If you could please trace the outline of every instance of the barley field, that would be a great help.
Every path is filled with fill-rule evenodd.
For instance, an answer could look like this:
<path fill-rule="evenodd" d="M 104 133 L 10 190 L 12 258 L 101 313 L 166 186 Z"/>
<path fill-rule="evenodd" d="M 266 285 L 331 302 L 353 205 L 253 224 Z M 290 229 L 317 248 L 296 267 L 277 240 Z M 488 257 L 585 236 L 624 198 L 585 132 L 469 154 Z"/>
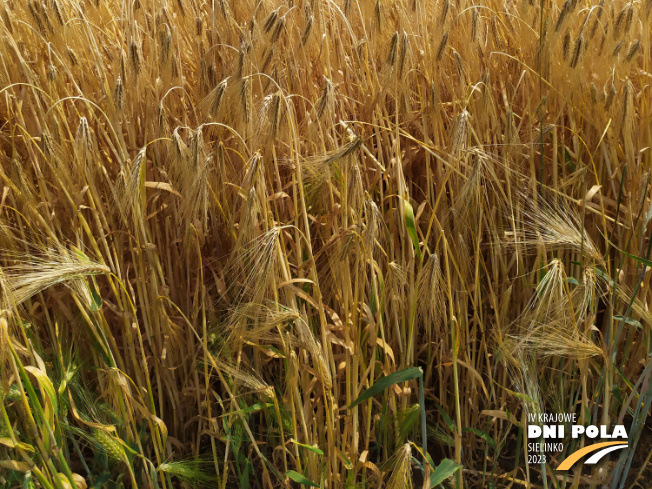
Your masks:
<path fill-rule="evenodd" d="M 652 0 L 95 0 L 0 0 L 0 484 L 2 488 L 388 488 L 648 488 L 652 486 L 652 313 L 649 308 L 652 259 Z M 565 456 L 594 440 L 570 439 L 561 453 L 534 453 L 528 440 L 528 415 L 574 412 L 580 425 L 626 426 L 629 446 L 597 463 L 556 471 Z"/>

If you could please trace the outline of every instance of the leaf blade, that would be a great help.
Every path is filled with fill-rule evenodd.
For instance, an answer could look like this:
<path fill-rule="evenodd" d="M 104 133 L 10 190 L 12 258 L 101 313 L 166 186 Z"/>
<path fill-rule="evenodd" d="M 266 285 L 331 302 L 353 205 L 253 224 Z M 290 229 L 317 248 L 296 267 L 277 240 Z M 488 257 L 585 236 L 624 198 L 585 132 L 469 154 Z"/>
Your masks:
<path fill-rule="evenodd" d="M 319 488 L 320 486 L 311 481 L 301 474 L 293 470 L 288 470 L 284 475 L 296 482 L 310 487 L 314 487 Z"/>
<path fill-rule="evenodd" d="M 420 377 L 423 373 L 420 367 L 412 367 L 395 372 L 383 377 L 374 383 L 374 385 L 362 392 L 359 396 L 349 407 L 350 409 L 369 399 L 379 393 L 391 386 L 398 383 L 414 379 Z"/>
<path fill-rule="evenodd" d="M 410 238 L 414 247 L 416 253 L 419 260 L 421 260 L 421 253 L 420 249 L 418 236 L 416 228 L 415 217 L 413 208 L 409 201 L 403 198 L 401 198 L 403 209 L 403 214 L 407 231 Z"/>
<path fill-rule="evenodd" d="M 450 459 L 443 459 L 440 463 L 432 473 L 430 479 L 430 487 L 433 488 L 440 484 L 447 479 L 457 472 L 462 466 L 457 464 L 456 462 Z"/>

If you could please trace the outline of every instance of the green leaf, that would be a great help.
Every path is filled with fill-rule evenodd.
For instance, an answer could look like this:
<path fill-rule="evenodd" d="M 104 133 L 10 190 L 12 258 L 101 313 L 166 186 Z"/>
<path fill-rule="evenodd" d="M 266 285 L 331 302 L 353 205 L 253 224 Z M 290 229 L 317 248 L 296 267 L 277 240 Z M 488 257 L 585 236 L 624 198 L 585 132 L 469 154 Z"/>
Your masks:
<path fill-rule="evenodd" d="M 642 328 L 642 324 L 637 320 L 633 319 L 629 317 L 625 317 L 620 315 L 614 315 L 613 318 L 616 321 L 623 321 L 627 324 L 635 326 L 639 328 Z"/>
<path fill-rule="evenodd" d="M 96 312 L 100 310 L 102 308 L 103 302 L 101 296 L 97 291 L 97 289 L 93 288 L 91 288 L 91 305 L 90 309 L 92 312 Z"/>
<path fill-rule="evenodd" d="M 375 315 L 377 311 L 376 296 L 376 287 L 375 280 L 371 282 L 371 291 L 369 305 L 371 311 L 373 315 Z"/>
<path fill-rule="evenodd" d="M 609 283 L 612 288 L 615 287 L 615 283 L 609 275 L 608 275 L 602 270 L 598 268 L 594 268 L 594 270 L 597 276 L 598 276 Z"/>
<path fill-rule="evenodd" d="M 629 389 L 634 390 L 635 388 L 633 383 L 626 377 L 622 371 L 618 366 L 614 364 L 613 366 L 618 374 L 619 374 L 629 388 Z M 614 384 L 614 387 L 616 387 L 616 384 Z"/>
<path fill-rule="evenodd" d="M 111 474 L 107 472 L 104 472 L 98 476 L 93 486 L 92 485 L 92 489 L 99 489 L 104 487 L 107 482 L 111 479 Z"/>
<path fill-rule="evenodd" d="M 223 417 L 232 415 L 237 414 L 248 414 L 256 412 L 273 407 L 273 403 L 257 403 L 250 406 L 244 408 L 240 410 L 231 412 L 221 415 Z"/>
<path fill-rule="evenodd" d="M 453 432 L 455 431 L 455 425 L 453 421 L 443 407 L 438 402 L 434 405 L 439 412 L 450 431 Z"/>
<path fill-rule="evenodd" d="M 619 248 L 613 243 L 610 242 L 611 245 L 619 251 L 630 258 L 631 258 L 646 266 L 647 267 L 651 267 L 652 269 L 652 261 L 649 260 L 644 258 L 633 255 Z"/>
<path fill-rule="evenodd" d="M 353 465 L 349 458 L 347 457 L 345 453 L 340 450 L 337 450 L 337 454 L 340 458 L 344 464 L 344 465 L 347 470 L 351 470 L 353 469 Z"/>
<path fill-rule="evenodd" d="M 624 399 L 621 393 L 621 390 L 618 385 L 614 383 L 614 384 L 611 389 L 613 398 L 617 401 L 616 405 L 618 406 L 622 405 Z"/>
<path fill-rule="evenodd" d="M 324 452 L 316 446 L 313 446 L 301 443 L 293 439 L 291 441 L 295 444 L 310 451 L 319 455 L 324 455 Z"/>
<path fill-rule="evenodd" d="M 349 409 L 354 407 L 363 402 L 369 399 L 382 391 L 395 384 L 418 378 L 422 375 L 422 371 L 420 367 L 411 367 L 409 368 L 395 372 L 380 379 L 370 388 L 362 392 L 358 398 L 349 406 Z"/>
<path fill-rule="evenodd" d="M 567 283 L 574 285 L 579 286 L 579 282 L 573 277 L 567 277 Z"/>
<path fill-rule="evenodd" d="M 444 459 L 431 474 L 430 481 L 430 487 L 433 488 L 442 483 L 442 482 L 450 477 L 463 466 L 459 465 L 454 461 L 450 459 Z"/>
<path fill-rule="evenodd" d="M 403 214 L 405 221 L 407 231 L 410 238 L 413 244 L 417 256 L 421 261 L 421 254 L 417 232 L 416 228 L 415 219 L 413 208 L 409 202 L 405 199 L 401 198 L 403 209 Z"/>
<path fill-rule="evenodd" d="M 465 432 L 470 432 L 475 434 L 485 440 L 489 446 L 491 446 L 494 450 L 496 449 L 496 445 L 495 441 L 490 435 L 485 432 L 475 428 L 471 428 L 469 427 L 462 430 Z"/>
<path fill-rule="evenodd" d="M 286 476 L 298 483 L 306 485 L 310 487 L 315 487 L 319 488 L 320 486 L 311 481 L 301 474 L 293 470 L 290 470 L 284 474 Z"/>
<path fill-rule="evenodd" d="M 240 482 L 239 487 L 242 489 L 248 489 L 250 486 L 249 481 L 250 483 L 250 473 L 252 469 L 250 460 L 243 456 L 244 465 L 244 469 L 240 476 Z"/>

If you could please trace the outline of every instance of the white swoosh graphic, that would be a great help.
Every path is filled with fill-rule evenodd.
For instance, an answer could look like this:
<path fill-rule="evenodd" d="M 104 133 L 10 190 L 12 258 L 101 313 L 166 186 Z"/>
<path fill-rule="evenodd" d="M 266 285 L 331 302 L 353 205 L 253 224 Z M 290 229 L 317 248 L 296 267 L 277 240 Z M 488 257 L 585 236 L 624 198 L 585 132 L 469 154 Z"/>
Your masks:
<path fill-rule="evenodd" d="M 621 449 L 626 447 L 629 445 L 618 445 L 612 446 L 600 450 L 584 462 L 586 464 L 595 464 L 603 457 L 609 453 L 613 451 Z"/>

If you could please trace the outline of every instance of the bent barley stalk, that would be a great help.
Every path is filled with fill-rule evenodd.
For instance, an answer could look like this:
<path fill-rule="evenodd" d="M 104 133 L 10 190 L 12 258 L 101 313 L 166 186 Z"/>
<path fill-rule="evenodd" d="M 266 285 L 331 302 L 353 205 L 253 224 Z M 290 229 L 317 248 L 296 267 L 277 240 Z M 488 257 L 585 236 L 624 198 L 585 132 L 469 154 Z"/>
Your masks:
<path fill-rule="evenodd" d="M 45 488 L 306 487 L 502 487 L 647 487 L 652 484 L 645 430 L 650 427 L 650 240 L 652 143 L 650 81 L 651 1 L 560 0 L 505 2 L 497 0 L 217 1 L 0 1 L 0 486 Z M 524 419 L 536 412 L 576 412 L 584 424 L 621 423 L 630 428 L 630 448 L 622 457 L 560 475 L 552 472 L 578 441 L 542 464 L 529 464 Z M 411 369 L 423 369 L 423 376 L 389 384 Z"/>

